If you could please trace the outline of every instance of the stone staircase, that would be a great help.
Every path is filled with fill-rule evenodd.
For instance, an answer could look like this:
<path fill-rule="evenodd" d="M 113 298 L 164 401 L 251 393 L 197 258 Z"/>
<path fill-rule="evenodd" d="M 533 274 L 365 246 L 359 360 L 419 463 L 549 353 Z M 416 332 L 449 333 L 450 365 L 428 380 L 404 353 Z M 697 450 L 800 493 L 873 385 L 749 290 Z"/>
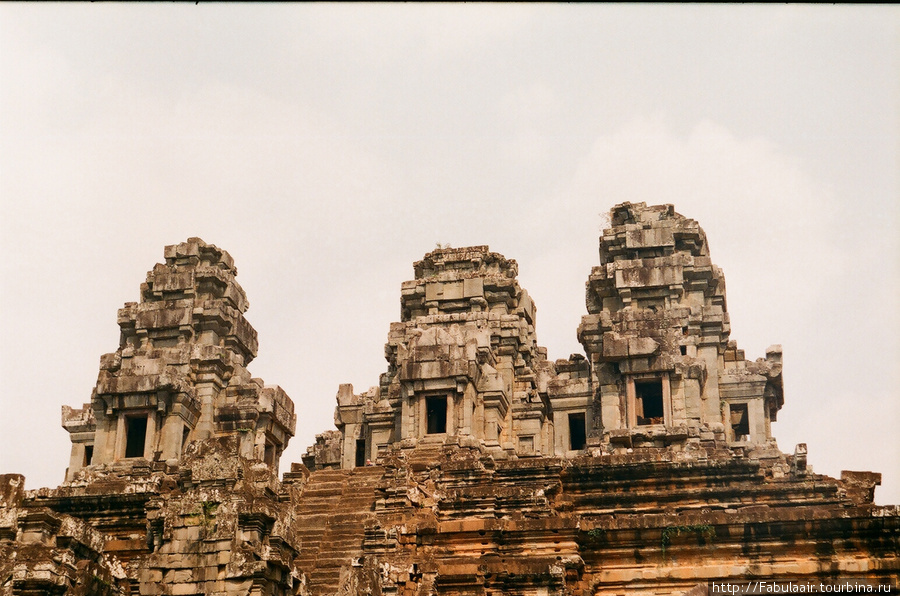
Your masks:
<path fill-rule="evenodd" d="M 362 545 L 366 523 L 372 516 L 377 487 L 381 481 L 384 471 L 382 467 L 364 467 L 351 470 L 326 470 L 313 473 L 307 481 L 297 513 L 296 531 L 302 543 L 301 557 L 296 561 L 307 576 L 309 592 L 314 596 L 329 596 L 336 593 L 340 584 L 342 568 L 348 568 L 355 564 L 362 555 Z"/>

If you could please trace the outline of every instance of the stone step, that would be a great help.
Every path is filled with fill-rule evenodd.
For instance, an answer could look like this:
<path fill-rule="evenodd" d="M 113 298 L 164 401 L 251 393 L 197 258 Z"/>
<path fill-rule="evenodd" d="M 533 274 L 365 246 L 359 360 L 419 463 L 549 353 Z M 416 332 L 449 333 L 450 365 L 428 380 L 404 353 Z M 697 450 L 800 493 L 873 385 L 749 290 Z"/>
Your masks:
<path fill-rule="evenodd" d="M 310 594 L 316 596 L 329 596 L 338 590 L 341 568 L 351 565 L 354 559 L 362 555 L 362 547 L 366 524 L 370 521 L 377 493 L 383 482 L 384 468 L 366 467 L 340 472 L 314 473 L 305 486 L 295 525 L 297 535 L 304 547 L 302 551 L 303 556 L 297 559 L 297 564 L 308 575 Z"/>
<path fill-rule="evenodd" d="M 305 498 L 315 496 L 325 496 L 333 494 L 341 494 L 345 487 L 344 483 L 330 483 L 327 485 L 320 485 L 308 486 L 304 488 L 302 495 Z"/>

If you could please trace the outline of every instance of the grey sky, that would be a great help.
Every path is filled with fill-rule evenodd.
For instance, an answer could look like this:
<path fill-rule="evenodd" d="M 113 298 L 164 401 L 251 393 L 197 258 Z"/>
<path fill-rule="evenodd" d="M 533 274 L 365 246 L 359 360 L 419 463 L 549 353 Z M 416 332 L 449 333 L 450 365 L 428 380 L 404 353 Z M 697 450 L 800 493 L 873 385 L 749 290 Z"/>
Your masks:
<path fill-rule="evenodd" d="M 714 262 L 725 270 L 733 337 L 753 360 L 775 342 L 784 346 L 786 403 L 773 430 L 783 451 L 807 441 L 814 470 L 836 476 L 843 469 L 874 469 L 885 474 L 877 501 L 900 503 L 900 397 L 897 386 L 900 351 L 900 9 L 894 6 L 336 5 L 2 4 L 0 12 L 0 318 L 5 340 L 0 347 L 0 472 L 25 472 L 29 488 L 60 483 L 68 458 L 68 439 L 59 422 L 60 406 L 88 402 L 101 355 L 118 347 L 117 308 L 138 298 L 138 287 L 166 246 L 196 235 L 232 253 L 252 306 L 246 316 L 259 332 L 260 350 L 250 372 L 287 390 L 301 415 L 285 461 L 297 461 L 315 434 L 331 428 L 336 386 L 351 381 L 359 392 L 378 382 L 389 323 L 399 318 L 399 284 L 412 276 L 412 263 L 439 243 L 484 244 L 519 262 L 520 281 L 538 304 L 538 337 L 553 359 L 582 351 L 575 337 L 603 214 L 618 201 L 673 202 L 680 213 L 698 220 L 708 234 Z"/>

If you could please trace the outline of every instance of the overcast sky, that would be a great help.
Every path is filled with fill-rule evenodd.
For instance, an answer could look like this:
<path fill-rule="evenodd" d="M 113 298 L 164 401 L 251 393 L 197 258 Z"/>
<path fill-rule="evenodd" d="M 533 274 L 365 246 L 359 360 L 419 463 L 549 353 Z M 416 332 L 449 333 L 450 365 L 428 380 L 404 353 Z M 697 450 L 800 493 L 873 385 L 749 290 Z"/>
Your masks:
<path fill-rule="evenodd" d="M 602 215 L 618 202 L 674 203 L 677 211 L 700 222 L 710 241 L 713 261 L 725 271 L 733 337 L 753 360 L 774 342 L 784 345 L 785 404 L 773 429 L 783 452 L 806 441 L 814 471 L 838 476 L 842 469 L 881 471 L 885 476 L 876 501 L 900 503 L 900 299 L 900 9 L 894 6 L 349 5 L 33 4 L 0 4 L 0 357 L 0 472 L 24 472 L 29 488 L 58 485 L 68 462 L 69 439 L 60 425 L 60 406 L 89 402 L 101 355 L 118 348 L 117 308 L 139 298 L 139 285 L 169 245 L 195 235 L 232 253 L 251 306 L 246 316 L 259 333 L 259 357 L 249 366 L 253 375 L 283 387 L 296 403 L 299 424 L 282 463 L 298 461 L 316 433 L 331 429 L 338 384 L 351 381 L 358 392 L 378 383 L 389 324 L 399 318 L 400 284 L 413 276 L 412 264 L 438 244 L 485 244 L 519 263 L 519 280 L 538 305 L 537 337 L 553 359 L 582 351 L 575 332 L 584 310 L 584 285 L 597 254 Z"/>

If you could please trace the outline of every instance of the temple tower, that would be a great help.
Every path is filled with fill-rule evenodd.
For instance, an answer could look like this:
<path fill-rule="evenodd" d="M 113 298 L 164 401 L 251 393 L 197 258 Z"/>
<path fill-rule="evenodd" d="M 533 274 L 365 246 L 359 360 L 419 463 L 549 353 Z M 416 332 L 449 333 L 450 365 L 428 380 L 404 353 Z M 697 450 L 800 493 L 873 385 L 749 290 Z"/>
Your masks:
<path fill-rule="evenodd" d="M 675 212 L 672 205 L 649 206 L 644 203 L 623 203 L 611 209 L 611 226 L 600 237 L 600 265 L 593 268 L 585 289 L 587 310 L 577 334 L 590 360 L 595 388 L 595 411 L 599 411 L 602 443 L 625 447 L 678 445 L 712 440 L 738 445 L 765 445 L 772 439 L 770 425 L 783 403 L 780 345 L 768 348 L 765 359 L 749 362 L 729 337 L 730 329 L 726 303 L 725 281 L 721 270 L 711 262 L 706 235 L 696 222 Z"/>
<path fill-rule="evenodd" d="M 547 395 L 538 391 L 537 372 L 546 368 L 546 350 L 537 346 L 534 327 L 536 309 L 528 293 L 517 284 L 517 263 L 489 250 L 487 246 L 460 248 L 439 248 L 414 264 L 415 278 L 401 285 L 401 321 L 392 324 L 385 350 L 388 367 L 378 386 L 356 396 L 351 385 L 342 385 L 338 393 L 336 417 L 339 435 L 321 435 L 304 460 L 312 467 L 356 467 L 376 458 L 379 452 L 391 445 L 409 449 L 417 445 L 450 442 L 476 444 L 496 453 L 553 454 L 553 435 Z"/>
<path fill-rule="evenodd" d="M 178 463 L 188 442 L 232 434 L 238 438 L 240 456 L 263 461 L 277 470 L 279 459 L 296 426 L 292 402 L 279 386 L 266 387 L 261 380 L 252 378 L 246 367 L 257 354 L 257 333 L 243 316 L 249 305 L 245 293 L 235 279 L 237 272 L 230 254 L 195 237 L 186 242 L 165 248 L 165 263 L 154 266 L 141 286 L 141 302 L 126 304 L 117 315 L 122 337 L 117 352 L 102 356 L 100 371 L 90 404 L 79 410 L 63 407 L 63 426 L 69 431 L 73 443 L 67 481 L 87 466 L 122 464 L 139 461 Z"/>

